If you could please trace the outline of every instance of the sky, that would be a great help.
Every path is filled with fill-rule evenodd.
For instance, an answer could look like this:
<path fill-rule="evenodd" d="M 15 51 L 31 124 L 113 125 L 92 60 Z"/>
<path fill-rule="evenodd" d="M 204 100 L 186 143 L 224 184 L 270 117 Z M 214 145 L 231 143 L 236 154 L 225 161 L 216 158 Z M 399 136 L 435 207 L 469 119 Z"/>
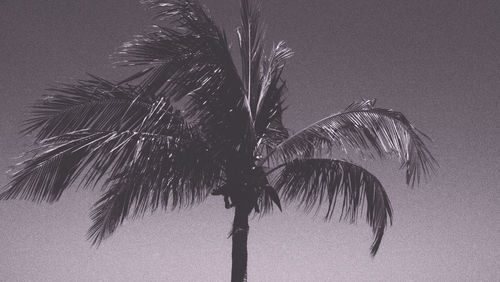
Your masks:
<path fill-rule="evenodd" d="M 289 87 L 285 125 L 295 131 L 362 98 L 377 98 L 377 105 L 403 112 L 417 127 L 433 139 L 429 146 L 441 166 L 434 177 L 412 189 L 404 185 L 404 175 L 397 163 L 376 161 L 366 164 L 383 183 L 392 202 L 395 214 L 393 226 L 388 227 L 376 258 L 370 258 L 371 230 L 363 220 L 354 225 L 336 221 L 324 222 L 321 217 L 303 213 L 292 205 L 261 219 L 252 219 L 250 223 L 248 276 L 250 281 L 496 281 L 500 278 L 500 148 L 497 143 L 500 138 L 500 1 L 390 1 L 268 0 L 263 4 L 263 16 L 267 26 L 267 47 L 283 39 L 296 52 L 284 71 Z M 75 188 L 67 191 L 59 202 L 51 205 L 14 200 L 0 202 L 0 281 L 229 281 L 231 240 L 226 238 L 231 228 L 232 213 L 224 209 L 222 199 L 213 197 L 192 209 L 146 215 L 143 219 L 128 221 L 97 249 L 84 238 L 90 225 L 89 211 L 99 193 Z M 84 0 L 61 0 L 0 0 L 0 171 L 7 171 L 21 153 L 30 148 L 31 139 L 18 133 L 32 103 L 46 93 L 45 89 L 54 82 L 70 82 L 89 73 L 117 80 L 128 74 L 127 69 L 113 68 L 108 57 L 122 43 L 148 30 L 150 14 L 135 0 Z M 218 23 L 226 30 L 236 47 L 234 30 L 240 20 L 237 0 L 202 0 Z M 8 184 L 7 174 L 0 174 L 0 187 Z"/>

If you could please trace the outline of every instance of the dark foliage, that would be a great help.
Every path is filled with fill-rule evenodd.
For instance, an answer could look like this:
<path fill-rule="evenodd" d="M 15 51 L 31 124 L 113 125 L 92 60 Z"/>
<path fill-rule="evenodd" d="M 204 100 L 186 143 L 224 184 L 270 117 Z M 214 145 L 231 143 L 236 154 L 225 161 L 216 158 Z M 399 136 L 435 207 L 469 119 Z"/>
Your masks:
<path fill-rule="evenodd" d="M 121 66 L 143 66 L 143 69 L 116 83 L 95 76 L 69 84 L 58 85 L 50 89 L 51 94 L 34 105 L 32 117 L 26 121 L 24 133 L 36 133 L 36 149 L 31 152 L 31 158 L 21 163 L 0 199 L 22 199 L 53 202 L 78 179 L 84 187 L 102 186 L 103 194 L 90 213 L 93 223 L 87 235 L 93 244 L 98 244 L 114 232 L 125 219 L 163 208 L 187 207 L 203 201 L 215 189 L 214 195 L 222 195 L 235 205 L 237 217 L 233 232 L 248 231 L 248 216 L 252 211 L 266 215 L 275 206 L 282 210 L 280 198 L 287 202 L 297 202 L 308 210 L 327 206 L 326 218 L 331 220 L 337 201 L 342 201 L 340 217 L 354 223 L 365 206 L 367 223 L 372 227 L 375 238 L 371 250 L 372 255 L 376 254 L 386 227 L 392 216 L 391 206 L 386 193 L 377 178 L 358 165 L 332 158 L 353 152 L 368 158 L 398 158 L 406 174 L 406 182 L 412 186 L 435 168 L 436 162 L 422 140 L 426 137 L 399 112 L 374 106 L 375 100 L 367 100 L 352 104 L 343 111 L 325 118 L 290 136 L 283 123 L 284 99 L 286 84 L 282 77 L 286 61 L 293 54 L 283 41 L 272 47 L 269 55 L 265 55 L 263 26 L 259 19 L 261 6 L 248 0 L 241 0 L 241 26 L 237 30 L 242 69 L 240 74 L 233 61 L 225 33 L 214 22 L 198 2 L 191 0 L 151 0 L 142 2 L 155 11 L 155 19 L 159 21 L 149 33 L 137 36 L 122 46 L 114 57 Z M 237 242 L 246 256 L 246 233 L 238 237 L 244 238 L 244 244 Z M 243 268 L 246 274 L 246 257 Z"/>

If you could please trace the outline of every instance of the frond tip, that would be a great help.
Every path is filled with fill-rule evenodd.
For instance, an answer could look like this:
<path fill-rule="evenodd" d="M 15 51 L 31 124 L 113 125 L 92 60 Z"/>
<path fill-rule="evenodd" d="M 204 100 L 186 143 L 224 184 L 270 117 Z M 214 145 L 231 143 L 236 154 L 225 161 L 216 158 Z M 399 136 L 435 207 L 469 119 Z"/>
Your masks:
<path fill-rule="evenodd" d="M 283 199 L 288 202 L 296 201 L 308 211 L 315 207 L 319 210 L 326 197 L 328 208 L 325 217 L 328 221 L 332 218 L 339 194 L 342 199 L 341 219 L 347 220 L 352 223 L 356 221 L 366 202 L 366 219 L 371 227 L 375 237 L 371 247 L 372 257 L 376 254 L 380 245 L 388 220 L 392 225 L 392 208 L 386 192 L 378 179 L 366 170 L 361 167 L 345 161 L 330 159 L 297 159 L 284 165 L 277 179 L 275 187 L 281 194 Z"/>

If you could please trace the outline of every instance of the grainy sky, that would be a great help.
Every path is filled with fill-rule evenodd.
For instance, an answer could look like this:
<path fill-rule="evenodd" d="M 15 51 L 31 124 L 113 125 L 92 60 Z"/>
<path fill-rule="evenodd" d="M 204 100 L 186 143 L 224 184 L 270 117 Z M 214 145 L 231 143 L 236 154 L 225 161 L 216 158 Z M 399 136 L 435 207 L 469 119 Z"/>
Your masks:
<path fill-rule="evenodd" d="M 363 221 L 354 226 L 334 221 L 326 223 L 318 216 L 304 215 L 293 206 L 260 220 L 252 219 L 249 243 L 249 281 L 498 281 L 500 277 L 500 148 L 497 143 L 500 138 L 500 1 L 386 1 L 268 0 L 264 5 L 268 45 L 283 39 L 297 52 L 284 73 L 289 82 L 288 109 L 285 118 L 286 125 L 295 131 L 324 116 L 339 111 L 354 100 L 377 97 L 379 106 L 401 111 L 435 141 L 429 145 L 441 165 L 436 177 L 412 190 L 404 185 L 403 173 L 393 162 L 373 162 L 368 165 L 385 185 L 395 211 L 394 225 L 387 231 L 376 259 L 370 258 L 371 230 Z M 142 220 L 128 221 L 98 249 L 92 248 L 84 236 L 91 223 L 87 213 L 99 193 L 72 189 L 58 203 L 37 205 L 22 201 L 0 202 L 0 281 L 229 281 L 231 240 L 226 239 L 233 215 L 224 209 L 221 198 L 213 198 L 192 209 L 146 216 Z M 27 106 L 42 95 L 49 84 L 56 81 L 66 82 L 85 77 L 86 72 L 114 79 L 122 78 L 128 70 L 112 68 L 107 56 L 121 43 L 146 30 L 150 23 L 147 11 L 135 0 L 45 0 L 0 1 L 0 168 L 5 172 L 20 153 L 29 148 L 30 138 L 18 135 L 21 121 L 26 118 Z M 238 0 L 207 0 L 202 1 L 227 32 L 233 35 L 239 20 Z M 0 186 L 8 183 L 7 175 L 0 175 Z"/>

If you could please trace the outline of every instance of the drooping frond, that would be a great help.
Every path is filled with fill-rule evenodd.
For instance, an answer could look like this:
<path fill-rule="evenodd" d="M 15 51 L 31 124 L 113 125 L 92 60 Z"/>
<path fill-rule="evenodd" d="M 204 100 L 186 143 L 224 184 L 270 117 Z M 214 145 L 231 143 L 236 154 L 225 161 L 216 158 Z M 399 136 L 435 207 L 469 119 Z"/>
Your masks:
<path fill-rule="evenodd" d="M 154 102 L 145 95 L 143 89 L 126 85 L 119 85 L 94 76 L 87 80 L 81 80 L 74 84 L 65 84 L 49 89 L 52 93 L 44 99 L 36 103 L 33 107 L 32 117 L 25 122 L 25 133 L 37 132 L 36 137 L 37 141 L 75 131 L 91 128 L 95 130 L 117 130 L 121 128 L 132 129 L 137 126 L 143 116 L 147 114 Z"/>
<path fill-rule="evenodd" d="M 372 228 L 375 237 L 371 249 L 371 254 L 375 255 L 380 245 L 388 220 L 392 224 L 392 209 L 386 193 L 378 179 L 363 168 L 345 161 L 329 159 L 298 159 L 285 164 L 278 176 L 275 186 L 286 202 L 297 201 L 308 211 L 315 207 L 320 208 L 325 201 L 328 206 L 325 219 L 331 219 L 337 202 L 342 198 L 341 218 L 354 223 L 366 205 L 366 220 Z"/>
<path fill-rule="evenodd" d="M 93 245 L 99 245 L 104 239 L 108 238 L 127 217 L 132 206 L 135 194 L 137 194 L 137 190 L 130 186 L 124 187 L 116 185 L 104 193 L 99 200 L 95 203 L 90 215 L 91 219 L 93 222 L 86 235 Z"/>
<path fill-rule="evenodd" d="M 145 140 L 141 140 L 141 150 L 135 152 L 134 156 L 128 159 L 128 163 L 110 177 L 110 188 L 95 205 L 91 213 L 93 224 L 87 234 L 93 244 L 99 244 L 116 230 L 115 229 L 129 216 L 140 216 L 149 211 L 153 212 L 159 207 L 165 209 L 170 206 L 172 208 L 190 206 L 204 200 L 212 189 L 221 183 L 221 168 L 209 153 L 204 149 L 202 144 L 195 140 L 184 140 L 180 143 L 172 144 L 175 148 L 169 148 L 169 143 L 158 147 L 155 143 Z"/>
<path fill-rule="evenodd" d="M 343 112 L 329 116 L 305 128 L 278 145 L 264 160 L 271 159 L 289 161 L 297 157 L 313 156 L 317 153 L 331 152 L 336 149 L 347 150 L 353 150 L 371 158 L 377 157 L 384 158 L 394 156 L 398 157 L 402 166 L 406 171 L 406 183 L 412 185 L 418 183 L 421 176 L 429 174 L 434 168 L 437 163 L 419 135 L 425 136 L 412 125 L 402 113 L 387 109 L 374 107 L 374 100 L 367 100 L 360 103 L 354 103 Z"/>
<path fill-rule="evenodd" d="M 232 60 L 225 35 L 214 23 L 197 2 L 188 0 L 167 1 L 151 0 L 144 2 L 157 12 L 157 18 L 161 20 L 169 20 L 174 27 L 157 26 L 155 30 L 145 35 L 136 36 L 135 40 L 124 44 L 118 53 L 122 65 L 144 65 L 148 68 L 132 77 L 137 79 L 143 77 L 141 86 L 155 89 L 156 96 L 162 96 L 174 102 L 184 102 L 185 116 L 197 124 L 200 130 L 211 143 L 222 148 L 234 148 L 242 144 L 243 140 L 251 139 L 249 115 L 244 106 L 243 86 Z"/>
<path fill-rule="evenodd" d="M 261 92 L 262 82 L 260 78 L 261 67 L 263 52 L 263 32 L 260 23 L 260 2 L 257 1 L 241 0 L 241 26 L 237 30 L 242 66 L 242 78 L 245 88 L 245 99 L 246 105 L 252 116 L 255 116 L 260 90 Z"/>
<path fill-rule="evenodd" d="M 281 201 L 278 193 L 275 189 L 275 188 L 270 185 L 265 185 L 260 192 L 261 194 L 259 195 L 258 202 L 261 213 L 261 215 L 265 215 L 271 212 L 275 205 L 281 212 L 282 210 Z"/>

